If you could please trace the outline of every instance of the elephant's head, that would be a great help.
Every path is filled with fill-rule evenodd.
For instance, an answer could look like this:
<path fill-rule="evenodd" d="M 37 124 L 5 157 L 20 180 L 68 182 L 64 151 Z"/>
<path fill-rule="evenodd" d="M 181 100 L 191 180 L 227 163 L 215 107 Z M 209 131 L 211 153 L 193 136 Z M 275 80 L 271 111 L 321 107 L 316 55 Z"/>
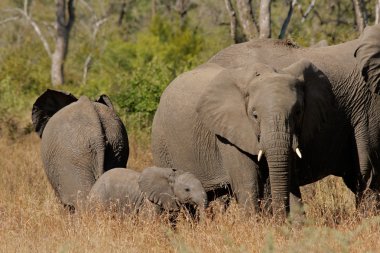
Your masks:
<path fill-rule="evenodd" d="M 144 192 L 149 200 L 154 203 L 169 211 L 178 211 L 181 205 L 186 204 L 190 204 L 201 209 L 206 208 L 208 203 L 206 193 L 200 181 L 192 174 L 188 172 L 185 172 L 170 168 L 151 167 L 143 170 L 139 179 L 139 186 L 142 192 Z"/>
<path fill-rule="evenodd" d="M 222 137 L 241 150 L 256 156 L 259 161 L 264 153 L 268 163 L 271 186 L 273 211 L 277 214 L 281 215 L 285 214 L 289 207 L 290 172 L 293 159 L 297 159 L 295 154 L 301 157 L 302 145 L 306 145 L 318 131 L 320 124 L 326 121 L 327 113 L 333 102 L 329 82 L 322 72 L 307 60 L 301 60 L 282 70 L 276 70 L 264 64 L 258 64 L 236 69 L 225 69 L 212 81 L 200 98 L 197 107 L 198 116 L 207 128 L 217 135 Z"/>
<path fill-rule="evenodd" d="M 36 132 L 37 132 L 41 138 L 46 125 L 51 117 L 61 109 L 74 102 L 78 101 L 78 99 L 70 93 L 62 91 L 57 91 L 48 89 L 40 96 L 39 96 L 33 105 L 32 112 L 32 121 Z M 113 109 L 112 103 L 109 98 L 105 95 L 101 95 L 95 102 L 101 103 Z"/>
<path fill-rule="evenodd" d="M 359 45 L 354 54 L 357 59 L 358 63 L 361 73 L 365 80 L 368 84 L 371 91 L 380 94 L 380 25 L 366 27 L 359 40 Z"/>

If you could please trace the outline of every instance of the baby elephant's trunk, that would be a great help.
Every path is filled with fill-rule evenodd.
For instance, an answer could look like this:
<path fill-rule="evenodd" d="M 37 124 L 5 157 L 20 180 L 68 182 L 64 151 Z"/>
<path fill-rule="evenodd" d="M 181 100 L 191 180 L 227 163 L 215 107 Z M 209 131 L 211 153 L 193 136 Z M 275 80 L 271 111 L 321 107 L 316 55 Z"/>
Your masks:
<path fill-rule="evenodd" d="M 201 221 L 205 219 L 206 215 L 206 210 L 209 204 L 207 197 L 207 195 L 205 191 L 202 191 L 202 192 L 193 198 L 196 209 L 196 213 L 197 219 L 201 220 Z"/>

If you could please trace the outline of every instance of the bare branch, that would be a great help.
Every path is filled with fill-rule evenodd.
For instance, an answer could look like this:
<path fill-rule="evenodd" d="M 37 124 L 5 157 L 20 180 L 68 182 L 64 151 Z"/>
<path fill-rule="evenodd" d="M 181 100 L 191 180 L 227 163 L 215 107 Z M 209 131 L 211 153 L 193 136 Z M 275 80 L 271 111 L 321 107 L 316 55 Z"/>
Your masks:
<path fill-rule="evenodd" d="M 27 16 L 28 14 L 28 0 L 24 0 L 24 12 Z"/>
<path fill-rule="evenodd" d="M 376 13 L 375 24 L 379 24 L 380 22 L 380 0 L 377 0 L 375 11 Z"/>
<path fill-rule="evenodd" d="M 82 83 L 85 84 L 86 84 L 87 80 L 88 71 L 91 63 L 92 61 L 92 54 L 90 53 L 87 57 L 84 64 L 83 70 Z"/>
<path fill-rule="evenodd" d="M 284 39 L 285 37 L 286 31 L 291 19 L 291 17 L 293 13 L 294 7 L 297 3 L 297 0 L 292 0 L 290 4 L 287 16 L 281 28 L 281 33 L 280 31 L 279 39 Z"/>
<path fill-rule="evenodd" d="M 303 14 L 302 7 L 300 4 L 298 5 L 302 16 L 301 22 L 304 23 L 306 19 L 313 9 L 315 5 L 315 0 L 312 0 L 310 4 L 304 13 Z"/>
<path fill-rule="evenodd" d="M 51 53 L 50 47 L 46 39 L 43 35 L 39 27 L 35 21 L 24 11 L 28 8 L 25 8 L 25 6 L 27 6 L 28 5 L 27 0 L 25 0 L 24 4 L 24 8 L 25 9 L 16 8 L 11 10 L 15 11 L 23 15 L 28 22 L 33 28 L 35 32 L 38 36 L 43 45 L 46 52 L 51 59 L 52 54 Z"/>
<path fill-rule="evenodd" d="M 107 17 L 102 19 L 97 21 L 94 25 L 93 32 L 92 36 L 95 41 L 95 39 L 97 34 L 100 28 L 104 23 L 108 21 L 108 18 Z"/>
<path fill-rule="evenodd" d="M 225 0 L 225 2 L 226 8 L 230 17 L 230 30 L 231 38 L 233 39 L 234 43 L 237 43 L 237 39 L 236 35 L 237 25 L 236 13 L 231 3 L 231 0 Z"/>
<path fill-rule="evenodd" d="M 19 17 L 10 17 L 5 19 L 1 21 L 0 20 L 0 25 L 10 22 L 20 19 Z"/>
<path fill-rule="evenodd" d="M 107 22 L 108 21 L 108 17 L 105 17 L 101 19 L 96 21 L 93 25 L 91 37 L 93 43 L 95 43 L 96 39 L 96 37 L 101 26 Z M 85 62 L 83 66 L 83 70 L 82 81 L 83 84 L 86 84 L 87 80 L 87 77 L 91 64 L 93 57 L 91 52 L 86 58 Z"/>

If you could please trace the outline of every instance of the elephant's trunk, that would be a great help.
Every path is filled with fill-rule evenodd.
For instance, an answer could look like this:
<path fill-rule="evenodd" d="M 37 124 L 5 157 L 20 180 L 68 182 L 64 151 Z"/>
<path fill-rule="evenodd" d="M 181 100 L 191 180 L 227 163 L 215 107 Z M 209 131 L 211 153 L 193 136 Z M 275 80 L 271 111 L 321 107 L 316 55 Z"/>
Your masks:
<path fill-rule="evenodd" d="M 292 134 L 288 132 L 290 131 L 285 122 L 280 123 L 276 122 L 275 127 L 271 127 L 269 131 L 263 135 L 265 142 L 265 154 L 268 164 L 272 198 L 272 207 L 274 216 L 284 219 L 289 211 L 289 202 L 290 174 L 289 176 L 291 162 L 291 158 L 294 154 L 292 146 Z"/>
<path fill-rule="evenodd" d="M 193 200 L 196 206 L 201 210 L 203 209 L 203 210 L 207 208 L 209 203 L 208 202 L 207 195 L 205 191 L 203 191 L 196 195 Z"/>
<path fill-rule="evenodd" d="M 206 214 L 206 208 L 207 208 L 209 203 L 207 197 L 207 195 L 205 191 L 201 191 L 203 192 L 198 192 L 192 199 L 192 205 L 196 206 L 195 215 L 196 220 L 200 220 L 201 221 L 205 220 Z"/>

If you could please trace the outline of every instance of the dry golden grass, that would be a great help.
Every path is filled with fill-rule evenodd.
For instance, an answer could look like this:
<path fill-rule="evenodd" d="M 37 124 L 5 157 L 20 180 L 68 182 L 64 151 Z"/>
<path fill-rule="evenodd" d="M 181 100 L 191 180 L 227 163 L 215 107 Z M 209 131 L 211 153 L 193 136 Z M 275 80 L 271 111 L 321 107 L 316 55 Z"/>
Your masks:
<path fill-rule="evenodd" d="M 234 204 L 224 213 L 216 212 L 215 217 L 195 225 L 182 215 L 175 231 L 163 220 L 159 220 L 127 217 L 123 218 L 105 213 L 79 214 L 69 215 L 57 201 L 44 173 L 40 158 L 40 139 L 33 134 L 21 138 L 14 142 L 6 139 L 0 141 L 0 252 L 380 252 L 380 217 L 370 216 L 362 219 L 355 211 L 353 195 L 347 190 L 340 179 L 330 178 L 303 188 L 304 200 L 306 204 L 307 220 L 305 225 L 297 228 L 286 225 L 278 225 L 268 218 L 247 218 L 239 212 Z M 136 141 L 131 139 L 130 167 L 140 169 L 151 164 L 151 154 L 145 149 L 140 148 Z"/>

